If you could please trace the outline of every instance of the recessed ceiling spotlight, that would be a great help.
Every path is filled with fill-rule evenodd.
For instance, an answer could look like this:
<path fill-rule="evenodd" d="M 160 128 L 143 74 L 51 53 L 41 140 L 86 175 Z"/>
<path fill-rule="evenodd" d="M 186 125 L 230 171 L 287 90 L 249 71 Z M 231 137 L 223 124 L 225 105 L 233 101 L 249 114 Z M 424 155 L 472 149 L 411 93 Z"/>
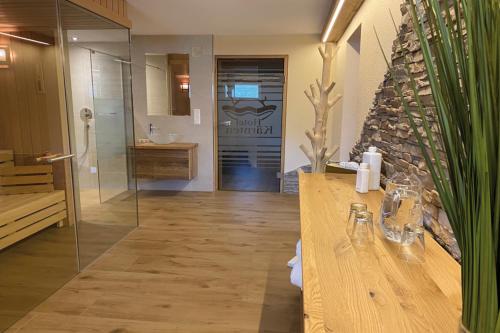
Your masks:
<path fill-rule="evenodd" d="M 75 36 L 73 37 L 72 38 L 73 41 L 78 41 L 78 37 Z"/>

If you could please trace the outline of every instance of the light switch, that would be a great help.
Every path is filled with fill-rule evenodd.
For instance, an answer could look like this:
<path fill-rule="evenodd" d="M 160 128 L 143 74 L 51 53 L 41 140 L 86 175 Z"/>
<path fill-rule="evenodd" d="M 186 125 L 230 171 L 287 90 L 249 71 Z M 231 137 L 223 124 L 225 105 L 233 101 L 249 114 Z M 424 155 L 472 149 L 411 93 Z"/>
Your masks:
<path fill-rule="evenodd" d="M 196 125 L 200 125 L 201 123 L 201 114 L 200 109 L 193 109 L 194 123 Z"/>

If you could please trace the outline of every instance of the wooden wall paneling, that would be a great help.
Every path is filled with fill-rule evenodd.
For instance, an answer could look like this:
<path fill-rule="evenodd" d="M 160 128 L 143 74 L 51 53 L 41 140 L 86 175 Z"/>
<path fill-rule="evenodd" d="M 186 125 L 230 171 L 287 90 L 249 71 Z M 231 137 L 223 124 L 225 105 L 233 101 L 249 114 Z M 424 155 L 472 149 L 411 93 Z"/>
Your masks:
<path fill-rule="evenodd" d="M 23 134 L 20 127 L 19 120 L 20 115 L 24 114 L 22 107 L 23 107 L 18 98 L 20 81 L 22 81 L 21 77 L 16 72 L 17 68 L 21 68 L 21 59 L 17 55 L 13 60 L 9 69 L 9 74 L 8 81 L 3 83 L 9 91 L 9 104 L 10 108 L 6 110 L 9 114 L 10 122 L 5 126 L 11 126 L 12 134 L 9 144 L 13 144 L 12 146 L 13 150 L 19 154 L 19 152 L 23 152 L 25 148 L 24 145 Z M 16 43 L 11 41 L 11 51 L 15 54 L 19 51 L 16 47 Z M 12 111 L 17 109 L 17 112 Z"/>
<path fill-rule="evenodd" d="M 0 150 L 0 173 L 2 172 L 6 172 L 13 168 L 14 167 L 13 158 L 14 160 L 13 151 L 11 150 Z"/>
<path fill-rule="evenodd" d="M 9 118 L 6 109 L 8 109 L 9 101 L 8 87 L 6 83 L 8 79 L 10 72 L 10 65 L 9 68 L 0 69 L 0 99 L 2 106 L 0 110 L 0 149 L 4 149 L 13 148 L 7 146 L 7 139 L 10 137 L 9 132 L 10 134 L 9 128 L 11 127 L 6 125 L 9 123 Z M 5 45 L 10 47 L 9 39 L 3 36 L 0 36 L 0 44 Z"/>
<path fill-rule="evenodd" d="M 43 146 L 46 142 L 44 136 L 51 131 L 46 131 L 42 137 L 42 128 L 45 128 L 44 124 L 40 123 L 39 116 L 47 111 L 44 107 L 44 104 L 37 92 L 35 81 L 35 77 L 36 69 L 42 59 L 43 47 L 23 43 L 25 47 L 25 53 L 24 57 L 25 65 L 23 68 L 24 89 L 27 93 L 25 98 L 26 106 L 25 120 L 21 123 L 21 127 L 29 132 L 26 134 L 29 138 L 31 149 L 30 157 L 36 156 L 42 152 Z M 30 125 L 28 126 L 23 125 L 27 121 Z"/>
<path fill-rule="evenodd" d="M 5 163 L 12 162 L 13 160 L 13 154 L 12 150 L 0 150 L 0 165 L 1 163 L 3 167 L 4 162 Z"/>
<path fill-rule="evenodd" d="M 0 124 L 0 132 L 4 133 L 2 142 L 1 143 L 1 148 L 6 149 L 10 148 L 15 149 L 22 149 L 22 143 L 20 133 L 18 129 L 18 123 L 16 119 L 16 115 L 9 111 L 16 107 L 16 84 L 14 72 L 14 60 L 13 58 L 9 68 L 0 70 L 0 93 L 2 93 L 2 108 L 0 113 L 2 114 L 2 121 Z M 12 49 L 13 46 L 8 38 L 2 38 L 2 44 L 7 45 L 10 47 L 12 53 L 15 53 Z"/>
<path fill-rule="evenodd" d="M 29 66 L 27 59 L 33 50 L 24 43 L 13 40 L 11 42 L 12 48 L 17 55 L 15 58 L 15 62 L 12 66 L 15 83 L 15 90 L 12 95 L 12 99 L 14 108 L 9 110 L 15 123 L 16 129 L 19 133 L 20 147 L 14 147 L 14 150 L 17 163 L 24 163 L 24 155 L 31 155 L 32 153 L 31 131 L 30 127 L 28 103 L 28 96 L 31 92 L 27 90 L 26 66 Z M 6 82 L 7 86 L 10 83 Z"/>
<path fill-rule="evenodd" d="M 50 121 L 50 114 L 58 112 L 58 106 L 57 101 L 59 97 L 56 94 L 54 97 L 54 91 L 57 91 L 56 87 L 57 82 L 52 79 L 56 74 L 53 66 L 47 66 L 47 62 L 51 63 L 55 63 L 55 58 L 54 54 L 56 47 L 54 46 L 41 48 L 41 53 L 39 58 L 35 64 L 33 82 L 35 86 L 36 105 L 32 107 L 32 115 L 35 122 L 33 126 L 37 127 L 38 130 L 35 135 L 34 140 L 39 140 L 40 145 L 34 147 L 34 155 L 38 156 L 49 150 L 52 140 L 52 136 L 57 133 L 52 128 Z"/>
<path fill-rule="evenodd" d="M 98 1 L 88 0 L 68 0 L 77 5 L 95 13 L 108 19 L 125 27 L 130 28 L 132 24 L 127 15 L 127 9 L 126 11 L 127 4 L 125 0 L 102 0 Z"/>
<path fill-rule="evenodd" d="M 0 149 L 13 149 L 16 154 L 16 163 L 21 164 L 29 163 L 32 157 L 43 152 L 48 146 L 48 133 L 52 133 L 46 128 L 48 122 L 44 120 L 47 114 L 46 98 L 45 94 L 36 89 L 37 76 L 47 77 L 51 75 L 50 71 L 44 71 L 42 63 L 44 47 L 14 40 L 10 40 L 9 45 L 14 55 L 13 60 L 9 68 L 0 70 L 0 86 L 2 105 L 0 129 L 1 134 Z M 5 38 L 0 42 L 5 44 Z"/>
<path fill-rule="evenodd" d="M 124 0 L 118 2 L 118 9 L 119 15 L 126 17 L 127 17 L 127 14 L 125 10 L 126 6 L 126 5 Z"/>
<path fill-rule="evenodd" d="M 71 151 L 69 147 L 68 125 L 64 98 L 65 94 L 61 60 L 58 45 L 42 46 L 12 39 L 1 38 L 0 43 L 4 44 L 8 42 L 15 57 L 13 62 L 9 68 L 0 70 L 0 97 L 3 102 L 0 114 L 0 149 L 13 149 L 15 153 L 15 162 L 19 165 L 33 164 L 34 158 L 48 151 L 67 154 Z M 71 165 L 68 161 L 54 163 L 54 185 L 56 189 L 65 190 L 68 196 L 70 223 L 74 222 L 73 213 Z M 34 191 L 41 191 L 48 190 L 46 186 L 35 186 Z"/>

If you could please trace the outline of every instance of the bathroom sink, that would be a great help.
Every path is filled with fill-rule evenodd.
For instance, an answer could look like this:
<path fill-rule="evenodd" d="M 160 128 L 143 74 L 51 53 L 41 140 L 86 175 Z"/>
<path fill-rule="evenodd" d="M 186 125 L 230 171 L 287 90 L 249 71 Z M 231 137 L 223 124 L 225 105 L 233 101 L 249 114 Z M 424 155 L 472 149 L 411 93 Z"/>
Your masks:
<path fill-rule="evenodd" d="M 178 142 L 180 141 L 181 135 L 180 135 L 176 133 L 170 133 L 166 135 L 156 134 L 158 135 L 152 135 L 151 134 L 150 139 L 153 143 L 160 144 L 167 144 L 171 143 Z"/>

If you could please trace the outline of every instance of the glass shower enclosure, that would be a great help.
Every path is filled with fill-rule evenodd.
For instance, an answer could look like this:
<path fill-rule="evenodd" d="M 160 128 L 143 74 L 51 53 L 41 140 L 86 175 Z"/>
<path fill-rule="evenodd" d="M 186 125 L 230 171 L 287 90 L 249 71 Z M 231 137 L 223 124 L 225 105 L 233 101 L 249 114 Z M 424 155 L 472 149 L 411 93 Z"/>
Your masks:
<path fill-rule="evenodd" d="M 67 282 L 80 270 L 90 265 L 114 244 L 137 226 L 137 188 L 134 173 L 134 139 L 130 59 L 130 38 L 128 29 L 88 11 L 66 0 L 0 0 L 0 273 L 0 332 L 6 329 Z"/>

